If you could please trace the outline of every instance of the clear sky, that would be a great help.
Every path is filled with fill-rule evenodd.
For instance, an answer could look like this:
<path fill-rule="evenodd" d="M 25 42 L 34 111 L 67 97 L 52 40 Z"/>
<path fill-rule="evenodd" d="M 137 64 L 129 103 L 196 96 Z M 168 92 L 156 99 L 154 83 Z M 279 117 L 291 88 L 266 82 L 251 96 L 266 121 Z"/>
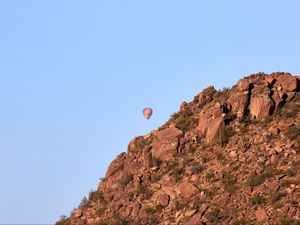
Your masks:
<path fill-rule="evenodd" d="M 131 0 L 0 0 L 0 203 L 0 223 L 25 223 L 29 224 L 53 223 L 63 214 L 68 214 L 92 188 L 96 189 L 99 179 L 103 177 L 110 162 L 122 151 L 126 151 L 128 142 L 135 136 L 145 134 L 165 122 L 171 114 L 177 111 L 181 102 L 185 100 L 189 101 L 206 86 L 213 85 L 218 89 L 232 85 L 240 78 L 256 72 L 288 71 L 295 74 L 300 74 L 300 13 L 300 0 L 253 0 L 249 1 L 153 0 L 149 1 Z M 142 109 L 147 106 L 153 107 L 154 115 L 149 122 L 142 117 Z"/>

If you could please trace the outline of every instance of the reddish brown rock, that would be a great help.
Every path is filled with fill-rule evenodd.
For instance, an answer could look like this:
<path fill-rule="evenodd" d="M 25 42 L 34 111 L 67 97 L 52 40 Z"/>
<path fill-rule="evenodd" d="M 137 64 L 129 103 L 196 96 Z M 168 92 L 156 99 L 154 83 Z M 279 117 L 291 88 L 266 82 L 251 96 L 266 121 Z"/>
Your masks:
<path fill-rule="evenodd" d="M 179 138 L 183 135 L 182 131 L 174 127 L 172 127 L 158 132 L 156 138 L 152 144 L 152 154 L 154 158 L 163 160 L 164 161 L 170 161 L 177 153 L 177 148 L 179 144 Z"/>
<path fill-rule="evenodd" d="M 292 92 L 296 90 L 297 90 L 298 85 L 298 81 L 296 77 L 292 76 L 289 74 L 281 74 L 283 75 L 279 75 L 276 79 L 278 83 L 282 86 L 282 88 L 288 92 Z"/>
<path fill-rule="evenodd" d="M 198 188 L 197 188 L 191 183 L 187 181 L 185 181 L 181 182 L 178 186 L 178 191 L 180 194 L 181 195 L 185 198 L 189 198 L 195 195 L 200 192 L 199 191 Z"/>
<path fill-rule="evenodd" d="M 209 124 L 207 131 L 206 138 L 208 143 L 211 144 L 220 142 L 221 138 L 222 135 L 225 127 L 224 118 L 222 117 L 217 117 L 219 118 L 212 119 L 210 123 Z"/>
<path fill-rule="evenodd" d="M 240 79 L 237 83 L 237 86 L 240 92 L 244 92 L 249 90 L 249 84 L 250 84 L 248 80 L 244 79 Z"/>
<path fill-rule="evenodd" d="M 203 221 L 199 218 L 200 217 L 196 215 L 194 216 L 189 220 L 187 220 L 189 221 L 183 224 L 185 225 L 203 225 L 204 224 Z"/>
<path fill-rule="evenodd" d="M 81 209 L 77 209 L 72 213 L 74 214 L 72 214 L 74 218 L 79 218 L 83 215 L 83 211 Z"/>
<path fill-rule="evenodd" d="M 259 222 L 264 222 L 268 220 L 268 216 L 265 210 L 263 209 L 258 209 L 255 213 L 256 220 Z"/>
<path fill-rule="evenodd" d="M 122 170 L 124 165 L 125 153 L 121 153 L 116 159 L 112 161 L 112 162 L 109 166 L 105 176 L 106 180 L 107 179 L 111 176 L 115 174 L 117 171 Z"/>
<path fill-rule="evenodd" d="M 158 204 L 164 207 L 167 207 L 169 204 L 170 200 L 170 196 L 166 194 L 163 194 L 159 196 L 158 199 Z"/>
<path fill-rule="evenodd" d="M 213 86 L 209 86 L 209 87 L 203 90 L 199 95 L 199 100 L 200 104 L 204 105 L 212 101 L 213 99 L 213 95 L 217 92 Z"/>
<path fill-rule="evenodd" d="M 143 160 L 144 166 L 148 168 L 148 169 L 152 167 L 153 166 L 152 157 L 152 153 L 149 151 L 151 150 L 145 149 L 143 151 Z"/>
<path fill-rule="evenodd" d="M 231 92 L 229 97 L 228 102 L 230 105 L 232 110 L 237 116 L 237 117 L 241 118 L 244 114 L 246 110 L 249 103 L 249 97 L 248 93 L 240 92 Z"/>
<path fill-rule="evenodd" d="M 257 95 L 259 96 L 255 96 L 251 97 L 250 106 L 249 105 L 251 115 L 253 115 L 256 119 L 260 120 L 265 119 L 270 115 L 274 108 L 274 102 L 266 95 Z"/>

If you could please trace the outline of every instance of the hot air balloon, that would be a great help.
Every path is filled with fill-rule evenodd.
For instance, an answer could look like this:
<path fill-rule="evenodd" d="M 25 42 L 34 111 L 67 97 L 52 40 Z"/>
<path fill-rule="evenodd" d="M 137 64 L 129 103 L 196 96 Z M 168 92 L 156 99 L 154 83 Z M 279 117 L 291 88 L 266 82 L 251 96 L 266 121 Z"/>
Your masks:
<path fill-rule="evenodd" d="M 153 111 L 151 108 L 144 108 L 143 111 L 143 115 L 149 120 L 152 115 Z"/>

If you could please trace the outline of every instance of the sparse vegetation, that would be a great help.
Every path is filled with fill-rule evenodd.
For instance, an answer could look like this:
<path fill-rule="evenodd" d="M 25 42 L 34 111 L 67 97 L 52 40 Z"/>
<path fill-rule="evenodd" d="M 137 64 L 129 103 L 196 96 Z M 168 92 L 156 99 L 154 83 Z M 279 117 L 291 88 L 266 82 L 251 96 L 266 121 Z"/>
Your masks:
<path fill-rule="evenodd" d="M 104 196 L 102 191 L 94 191 L 90 192 L 90 200 L 93 201 L 98 201 L 105 202 Z"/>
<path fill-rule="evenodd" d="M 178 112 L 173 114 L 171 117 L 175 122 L 177 128 L 183 131 L 187 131 L 187 130 L 195 128 L 198 123 L 199 118 L 197 116 L 193 115 L 192 111 L 187 109 L 188 110 L 180 111 Z"/>
<path fill-rule="evenodd" d="M 193 161 L 191 165 L 192 166 L 192 170 L 194 174 L 198 174 L 204 171 L 205 169 L 205 167 L 201 165 L 201 163 L 197 161 Z"/>
<path fill-rule="evenodd" d="M 235 132 L 230 126 L 226 126 L 223 131 L 223 132 L 220 136 L 220 143 L 223 148 L 228 142 L 231 136 L 232 137 L 235 133 Z"/>
<path fill-rule="evenodd" d="M 236 179 L 232 174 L 228 173 L 224 173 L 222 179 L 223 186 L 225 191 L 229 192 L 230 193 L 234 193 L 234 192 L 236 189 L 235 185 L 236 183 Z"/>
<path fill-rule="evenodd" d="M 160 159 L 158 158 L 154 158 L 153 156 L 152 162 L 154 166 L 159 166 L 157 167 L 162 166 L 160 165 L 164 162 Z"/>
<path fill-rule="evenodd" d="M 175 209 L 173 210 L 177 211 L 181 210 L 185 208 L 188 208 L 189 207 L 189 203 L 184 201 L 181 202 L 177 201 L 176 201 L 175 205 Z"/>
<path fill-rule="evenodd" d="M 61 217 L 60 215 L 60 220 L 55 223 L 55 225 L 67 225 L 68 220 L 67 217 L 68 216 L 63 215 Z"/>
<path fill-rule="evenodd" d="M 149 214 L 161 213 L 164 207 L 160 204 L 158 205 L 157 205 L 154 207 L 149 207 L 145 209 L 145 211 L 148 215 Z"/>
<path fill-rule="evenodd" d="M 215 196 L 216 192 L 216 190 L 212 189 L 208 190 L 207 188 L 206 190 L 205 188 L 204 193 L 207 197 L 211 199 Z"/>
<path fill-rule="evenodd" d="M 106 208 L 100 208 L 96 211 L 96 215 L 99 217 L 103 216 L 106 210 Z"/>
<path fill-rule="evenodd" d="M 276 193 L 272 195 L 271 199 L 272 203 L 274 203 L 278 201 L 282 198 L 286 196 L 286 193 L 280 192 L 276 192 Z"/>
<path fill-rule="evenodd" d="M 206 216 L 207 220 L 211 223 L 216 224 L 222 219 L 221 211 L 218 209 L 214 209 L 210 211 L 206 214 Z"/>
<path fill-rule="evenodd" d="M 220 152 L 217 152 L 216 154 L 217 160 L 224 160 L 225 158 L 224 154 Z"/>
<path fill-rule="evenodd" d="M 262 196 L 259 194 L 255 194 L 251 199 L 252 206 L 253 205 L 260 205 L 265 203 L 266 201 L 266 199 Z"/>
<path fill-rule="evenodd" d="M 163 173 L 160 171 L 156 173 L 151 176 L 151 180 L 154 182 L 159 182 L 157 181 L 161 180 L 162 176 L 163 178 Z"/>
<path fill-rule="evenodd" d="M 175 178 L 177 182 L 183 178 L 185 174 L 185 172 L 184 168 L 176 168 L 172 170 L 171 173 L 172 176 L 175 177 Z"/>
<path fill-rule="evenodd" d="M 271 178 L 276 175 L 282 174 L 285 171 L 274 169 L 263 173 L 251 176 L 248 181 L 249 185 L 251 186 L 249 187 L 254 187 L 259 185 L 263 183 L 268 179 Z"/>
<path fill-rule="evenodd" d="M 244 219 L 238 219 L 240 220 L 235 220 L 230 224 L 233 225 L 249 225 L 250 223 L 246 221 L 248 220 Z"/>
<path fill-rule="evenodd" d="M 300 220 L 298 219 L 284 219 L 280 221 L 279 225 L 300 225 Z"/>
<path fill-rule="evenodd" d="M 147 142 L 144 138 L 139 138 L 136 142 L 136 146 L 139 147 L 137 148 L 141 150 L 146 146 Z"/>
<path fill-rule="evenodd" d="M 295 125 L 291 126 L 290 126 L 285 134 L 287 137 L 288 138 L 291 140 L 293 140 L 300 139 L 300 127 L 299 127 Z"/>
<path fill-rule="evenodd" d="M 152 197 L 153 193 L 153 192 L 144 185 L 140 185 L 138 188 L 138 194 L 140 195 L 144 195 L 146 199 L 150 199 Z"/>
<path fill-rule="evenodd" d="M 201 157 L 203 163 L 206 163 L 210 161 L 211 159 L 208 155 L 204 154 L 202 154 Z"/>
<path fill-rule="evenodd" d="M 206 173 L 205 176 L 206 179 L 211 180 L 214 178 L 214 173 L 211 171 L 210 171 Z"/>
<path fill-rule="evenodd" d="M 127 173 L 123 174 L 119 181 L 119 182 L 122 186 L 126 186 L 133 180 L 133 176 L 132 174 L 128 174 Z"/>
<path fill-rule="evenodd" d="M 196 150 L 196 147 L 193 145 L 189 146 L 189 148 L 187 150 L 188 153 L 194 154 Z"/>
<path fill-rule="evenodd" d="M 79 205 L 79 208 L 83 209 L 88 208 L 90 204 L 89 203 L 88 199 L 84 196 Z"/>

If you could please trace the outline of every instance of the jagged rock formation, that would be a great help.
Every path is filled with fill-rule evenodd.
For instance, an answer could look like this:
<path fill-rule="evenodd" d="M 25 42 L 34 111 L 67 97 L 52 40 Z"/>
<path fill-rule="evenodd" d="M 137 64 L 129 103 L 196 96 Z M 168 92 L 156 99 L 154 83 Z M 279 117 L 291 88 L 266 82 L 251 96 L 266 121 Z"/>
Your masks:
<path fill-rule="evenodd" d="M 180 224 L 184 225 L 225 224 L 239 225 L 244 224 L 300 224 L 300 83 L 300 77 L 284 73 L 274 73 L 272 74 L 255 74 L 240 80 L 230 89 L 217 91 L 212 87 L 206 88 L 189 103 L 182 103 L 179 112 L 174 114 L 164 125 L 147 135 L 137 137 L 129 143 L 127 153 L 121 153 L 109 166 L 105 178 L 100 182 L 97 191 L 89 193 L 89 199 L 72 212 L 69 218 L 63 219 L 56 224 L 75 225 L 121 225 L 125 224 L 136 225 L 171 225 Z"/>

